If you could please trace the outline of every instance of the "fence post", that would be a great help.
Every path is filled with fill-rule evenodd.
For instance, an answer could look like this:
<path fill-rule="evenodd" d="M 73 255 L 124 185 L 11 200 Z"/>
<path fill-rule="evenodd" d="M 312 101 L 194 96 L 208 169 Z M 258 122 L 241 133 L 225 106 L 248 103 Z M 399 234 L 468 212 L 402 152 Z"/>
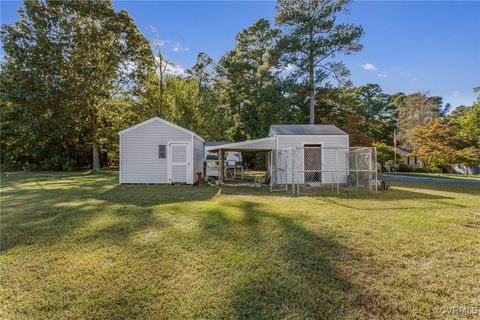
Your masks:
<path fill-rule="evenodd" d="M 295 170 L 295 154 L 293 152 L 294 149 L 292 149 L 292 194 L 295 194 L 295 185 L 294 180 L 295 182 L 294 178 Z"/>
<path fill-rule="evenodd" d="M 374 149 L 374 153 L 375 169 L 375 193 L 378 193 L 378 168 L 377 155 L 377 151 L 375 146 Z"/>
<path fill-rule="evenodd" d="M 358 168 L 358 150 L 355 150 L 355 164 L 356 180 L 356 187 L 358 190 L 359 185 Z"/>
<path fill-rule="evenodd" d="M 370 150 L 369 155 L 369 171 L 368 178 L 369 190 L 372 191 L 372 186 L 371 182 L 372 174 L 372 153 L 370 149 L 369 152 Z"/>
<path fill-rule="evenodd" d="M 337 190 L 337 194 L 339 194 L 339 171 L 338 154 L 338 149 L 335 149 L 336 167 L 336 178 Z"/>
<path fill-rule="evenodd" d="M 331 189 L 333 192 L 334 185 L 333 180 L 334 180 L 333 176 L 333 172 L 331 172 Z"/>
<path fill-rule="evenodd" d="M 288 156 L 288 151 L 289 150 L 285 151 L 285 181 L 284 180 L 285 186 L 285 191 L 288 192 L 288 165 L 289 161 Z"/>

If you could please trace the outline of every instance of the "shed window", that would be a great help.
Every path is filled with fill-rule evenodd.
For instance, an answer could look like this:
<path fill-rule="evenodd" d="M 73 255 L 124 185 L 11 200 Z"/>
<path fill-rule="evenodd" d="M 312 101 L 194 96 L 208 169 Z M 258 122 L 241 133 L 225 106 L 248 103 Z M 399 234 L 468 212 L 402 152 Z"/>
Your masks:
<path fill-rule="evenodd" d="M 159 149 L 158 154 L 160 159 L 165 159 L 166 157 L 166 145 L 159 145 L 158 148 L 159 146 L 158 151 Z"/>

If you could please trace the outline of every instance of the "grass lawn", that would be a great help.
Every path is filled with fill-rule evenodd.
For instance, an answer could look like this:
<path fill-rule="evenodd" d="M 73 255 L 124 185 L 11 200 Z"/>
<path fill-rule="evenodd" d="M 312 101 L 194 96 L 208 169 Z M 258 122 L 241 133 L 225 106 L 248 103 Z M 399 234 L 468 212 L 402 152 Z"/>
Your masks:
<path fill-rule="evenodd" d="M 389 172 L 391 173 L 384 172 L 384 174 L 400 175 L 413 176 L 421 177 L 436 178 L 457 179 L 467 179 L 480 180 L 480 175 L 474 175 L 452 174 L 448 174 L 428 173 L 406 172 Z"/>
<path fill-rule="evenodd" d="M 63 318 L 114 319 L 159 318 L 186 319 L 193 318 L 216 319 L 280 318 L 313 319 L 429 319 L 450 317 L 438 311 L 440 307 L 480 306 L 480 216 L 472 214 L 480 211 L 480 186 L 451 186 L 392 182 L 393 188 L 388 192 L 349 194 L 324 194 L 300 196 L 269 192 L 265 189 L 143 185 L 118 185 L 115 171 L 97 174 L 22 174 L 2 175 L 0 316 L 4 319 L 25 318 L 59 319 Z"/>

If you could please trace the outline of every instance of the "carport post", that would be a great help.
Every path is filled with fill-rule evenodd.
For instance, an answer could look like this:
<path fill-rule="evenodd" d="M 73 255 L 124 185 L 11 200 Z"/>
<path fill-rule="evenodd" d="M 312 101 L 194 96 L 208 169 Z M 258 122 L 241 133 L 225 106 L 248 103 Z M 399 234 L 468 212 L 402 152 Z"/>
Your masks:
<path fill-rule="evenodd" d="M 270 164 L 269 164 L 270 182 L 269 184 L 270 188 L 270 192 L 272 192 L 273 186 L 273 154 L 271 150 L 268 154 Z"/>
<path fill-rule="evenodd" d="M 265 169 L 267 173 L 268 173 L 270 169 L 269 166 L 269 151 L 266 151 L 265 154 Z"/>
<path fill-rule="evenodd" d="M 225 174 L 224 157 L 224 150 L 222 149 L 220 149 L 220 181 L 222 181 L 223 182 L 225 177 L 224 172 Z"/>

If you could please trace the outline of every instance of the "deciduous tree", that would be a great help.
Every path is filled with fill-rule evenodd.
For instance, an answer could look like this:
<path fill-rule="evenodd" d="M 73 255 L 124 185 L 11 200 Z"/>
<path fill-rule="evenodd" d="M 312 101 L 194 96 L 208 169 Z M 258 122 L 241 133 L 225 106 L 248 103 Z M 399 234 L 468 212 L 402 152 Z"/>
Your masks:
<path fill-rule="evenodd" d="M 260 19 L 251 26 L 241 32 L 235 37 L 236 41 L 235 48 L 222 57 L 217 68 L 217 74 L 216 85 L 223 103 L 227 106 L 230 113 L 231 126 L 226 134 L 229 139 L 237 140 L 254 138 L 267 135 L 269 124 L 282 123 L 287 109 L 284 81 L 279 77 L 278 58 L 276 54 L 276 46 L 279 34 L 279 30 L 271 28 L 269 21 L 265 19 Z"/>
<path fill-rule="evenodd" d="M 19 108 L 23 109 L 23 120 L 39 139 L 52 134 L 42 134 L 43 129 L 49 131 L 50 125 L 57 134 L 56 140 L 67 144 L 72 142 L 75 134 L 85 135 L 89 136 L 92 153 L 92 168 L 97 171 L 100 167 L 100 142 L 102 138 L 99 134 L 100 118 L 114 97 L 126 94 L 139 83 L 146 69 L 152 66 L 152 54 L 147 41 L 139 31 L 131 18 L 124 10 L 116 12 L 111 2 L 100 0 L 78 1 L 47 1 L 35 0 L 25 2 L 24 8 L 20 10 L 20 19 L 13 25 L 5 25 L 2 29 L 2 38 L 6 57 L 4 90 L 5 98 Z M 46 142 L 51 148 L 55 141 Z M 44 128 L 34 128 L 37 124 Z M 67 134 L 70 138 L 65 140 Z"/>
<path fill-rule="evenodd" d="M 444 169 L 450 172 L 453 164 L 459 163 L 472 164 L 478 161 L 478 151 L 473 147 L 461 148 L 452 128 L 446 123 L 442 123 L 438 117 L 431 120 L 427 125 L 413 129 L 412 128 L 412 133 L 416 139 L 417 146 L 413 153 L 427 163 L 430 167 Z"/>
<path fill-rule="evenodd" d="M 404 146 L 415 148 L 417 143 L 413 130 L 417 128 L 421 128 L 427 125 L 431 121 L 439 117 L 444 113 L 440 97 L 428 97 L 426 93 L 415 93 L 410 95 L 401 97 L 399 101 L 398 120 L 398 133 L 400 144 Z"/>

